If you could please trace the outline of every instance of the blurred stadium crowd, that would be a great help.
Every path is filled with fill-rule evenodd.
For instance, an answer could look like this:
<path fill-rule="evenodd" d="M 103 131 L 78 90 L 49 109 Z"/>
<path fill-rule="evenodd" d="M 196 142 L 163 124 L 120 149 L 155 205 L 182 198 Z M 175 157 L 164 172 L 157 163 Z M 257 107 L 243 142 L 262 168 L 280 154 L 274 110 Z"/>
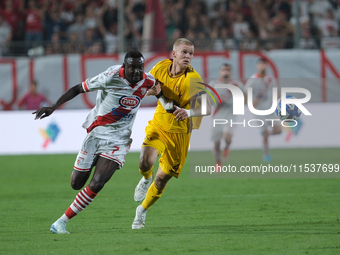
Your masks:
<path fill-rule="evenodd" d="M 339 48 L 340 0 L 299 0 L 299 11 L 296 7 L 293 0 L 160 0 L 165 24 L 166 36 L 164 42 L 169 50 L 174 40 L 180 37 L 185 37 L 195 42 L 195 51 L 218 51 L 227 49 L 252 50 L 264 50 L 294 48 L 294 33 L 299 32 L 300 36 L 298 48 L 306 49 L 329 48 Z M 0 7 L 0 56 L 25 56 L 30 49 L 35 49 L 33 55 L 45 54 L 76 53 L 94 54 L 103 53 L 114 53 L 118 51 L 119 36 L 124 36 L 125 42 L 125 51 L 141 48 L 146 0 L 124 0 L 124 35 L 118 35 L 118 0 L 2 0 Z M 299 12 L 298 22 L 294 12 Z M 296 29 L 297 24 L 300 29 Z"/>

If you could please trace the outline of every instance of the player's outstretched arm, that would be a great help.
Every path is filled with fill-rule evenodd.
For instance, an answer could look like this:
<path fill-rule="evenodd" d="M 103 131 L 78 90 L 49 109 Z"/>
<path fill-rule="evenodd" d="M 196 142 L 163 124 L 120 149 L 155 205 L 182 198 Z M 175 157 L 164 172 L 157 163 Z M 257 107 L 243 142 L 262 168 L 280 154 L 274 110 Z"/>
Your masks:
<path fill-rule="evenodd" d="M 81 93 L 83 93 L 85 92 L 81 84 L 78 84 L 68 90 L 58 99 L 56 103 L 49 107 L 43 107 L 32 113 L 32 114 L 36 114 L 35 120 L 38 119 L 42 119 L 52 114 L 59 106 L 68 101 L 72 99 Z"/>

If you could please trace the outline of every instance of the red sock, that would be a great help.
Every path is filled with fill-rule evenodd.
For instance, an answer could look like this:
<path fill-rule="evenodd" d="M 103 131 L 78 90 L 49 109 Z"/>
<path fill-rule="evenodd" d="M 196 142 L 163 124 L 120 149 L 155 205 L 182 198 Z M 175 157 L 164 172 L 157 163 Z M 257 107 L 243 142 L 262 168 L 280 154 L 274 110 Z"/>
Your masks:
<path fill-rule="evenodd" d="M 68 219 L 70 219 L 77 215 L 77 214 L 88 206 L 93 200 L 95 198 L 97 194 L 91 191 L 87 184 L 86 188 L 85 188 L 78 193 L 74 201 L 66 211 L 65 214 L 66 215 Z"/>

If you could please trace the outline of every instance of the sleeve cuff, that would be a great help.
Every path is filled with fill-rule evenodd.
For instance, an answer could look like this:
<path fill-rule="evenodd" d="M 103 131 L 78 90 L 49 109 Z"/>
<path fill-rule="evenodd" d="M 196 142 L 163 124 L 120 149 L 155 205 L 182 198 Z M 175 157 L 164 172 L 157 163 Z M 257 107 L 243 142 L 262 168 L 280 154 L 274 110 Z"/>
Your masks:
<path fill-rule="evenodd" d="M 83 83 L 82 81 L 82 86 L 85 92 L 89 92 L 89 89 L 87 84 L 85 80 Z"/>

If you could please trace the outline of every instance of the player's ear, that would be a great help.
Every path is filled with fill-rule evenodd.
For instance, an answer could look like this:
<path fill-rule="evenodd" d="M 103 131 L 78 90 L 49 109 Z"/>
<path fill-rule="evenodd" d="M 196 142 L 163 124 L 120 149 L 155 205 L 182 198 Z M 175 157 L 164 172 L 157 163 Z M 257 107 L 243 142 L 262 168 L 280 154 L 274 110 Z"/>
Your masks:
<path fill-rule="evenodd" d="M 171 53 L 172 57 L 172 59 L 175 59 L 176 57 L 176 51 L 173 50 Z"/>

